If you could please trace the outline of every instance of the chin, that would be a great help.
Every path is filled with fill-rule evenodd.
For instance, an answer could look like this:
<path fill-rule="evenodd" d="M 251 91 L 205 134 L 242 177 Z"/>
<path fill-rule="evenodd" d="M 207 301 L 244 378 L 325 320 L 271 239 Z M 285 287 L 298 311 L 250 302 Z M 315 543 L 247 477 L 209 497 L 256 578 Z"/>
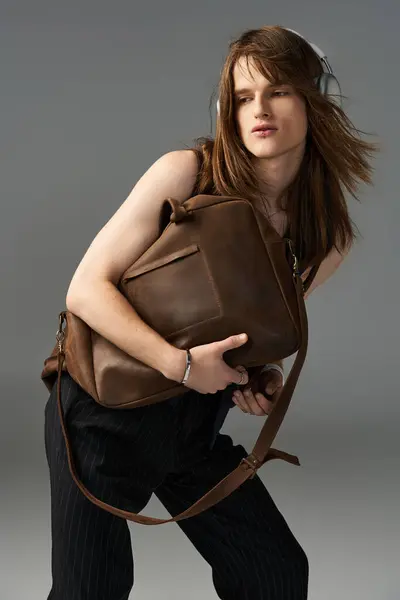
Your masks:
<path fill-rule="evenodd" d="M 258 145 L 250 144 L 248 147 L 249 152 L 259 159 L 271 159 L 279 157 L 289 153 L 293 152 L 297 146 L 288 146 L 280 144 L 274 143 L 268 143 L 269 139 L 266 144 L 264 139 L 263 143 Z"/>
<path fill-rule="evenodd" d="M 287 150 L 289 149 L 276 148 L 272 148 L 268 149 L 264 148 L 249 148 L 249 151 L 256 157 L 262 159 L 262 158 L 269 159 L 275 158 L 281 156 L 289 151 Z"/>

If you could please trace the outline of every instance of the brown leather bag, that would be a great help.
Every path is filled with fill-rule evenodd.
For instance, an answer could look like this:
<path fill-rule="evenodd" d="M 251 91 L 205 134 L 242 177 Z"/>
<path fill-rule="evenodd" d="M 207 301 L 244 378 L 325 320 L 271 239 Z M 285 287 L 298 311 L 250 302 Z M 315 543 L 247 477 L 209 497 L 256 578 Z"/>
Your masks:
<path fill-rule="evenodd" d="M 96 505 L 115 515 L 143 524 L 158 524 L 185 519 L 200 513 L 228 496 L 248 478 L 254 477 L 258 468 L 270 459 L 279 458 L 296 465 L 300 464 L 297 457 L 271 447 L 287 410 L 307 353 L 308 325 L 303 293 L 310 285 L 318 269 L 320 261 L 313 265 L 304 284 L 298 270 L 298 263 L 291 240 L 280 236 L 265 217 L 246 198 L 200 194 L 190 198 L 181 204 L 172 198 L 166 199 L 161 209 L 159 236 L 141 257 L 124 272 L 117 287 L 145 322 L 177 348 L 184 349 L 220 340 L 237 333 L 246 332 L 248 336 L 247 344 L 224 353 L 224 359 L 229 366 L 244 365 L 248 370 L 252 386 L 264 363 L 289 357 L 297 351 L 296 359 L 252 451 L 232 472 L 188 509 L 171 519 L 157 519 L 116 508 L 95 497 L 81 482 L 76 472 L 66 429 L 61 400 L 61 372 L 66 371 L 97 403 L 110 408 L 133 408 L 159 402 L 188 392 L 189 388 L 165 377 L 158 371 L 130 356 L 100 335 L 70 311 L 60 312 L 56 346 L 45 361 L 41 377 L 50 392 L 57 380 L 57 400 L 71 475 L 83 494 Z"/>

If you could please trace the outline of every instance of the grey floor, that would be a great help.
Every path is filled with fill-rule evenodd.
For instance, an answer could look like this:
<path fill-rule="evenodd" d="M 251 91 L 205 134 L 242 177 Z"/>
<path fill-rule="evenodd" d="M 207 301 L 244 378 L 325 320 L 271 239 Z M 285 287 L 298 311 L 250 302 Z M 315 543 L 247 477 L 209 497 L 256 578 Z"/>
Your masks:
<path fill-rule="evenodd" d="M 301 468 L 279 461 L 274 461 L 264 466 L 261 475 L 269 490 L 306 552 L 310 562 L 309 600 L 399 600 L 398 579 L 400 551 L 399 486 L 399 463 L 397 447 L 397 423 L 383 420 L 371 421 L 371 415 L 360 415 L 345 426 L 329 415 L 324 426 L 314 427 L 310 419 L 308 429 L 298 430 L 295 414 L 301 407 L 294 407 L 274 446 L 299 455 Z M 16 444 L 12 470 L 4 455 L 4 473 L 1 500 L 1 600 L 46 600 L 50 584 L 50 530 L 47 467 L 39 442 L 24 462 Z M 130 598 L 145 600 L 200 600 L 217 598 L 211 580 L 211 570 L 174 523 L 150 527 L 130 523 L 135 560 L 136 582 Z M 257 436 L 262 421 L 256 417 L 250 418 L 231 412 L 222 430 L 232 434 L 235 440 L 250 446 Z M 143 512 L 152 516 L 168 517 L 167 512 L 154 497 Z"/>

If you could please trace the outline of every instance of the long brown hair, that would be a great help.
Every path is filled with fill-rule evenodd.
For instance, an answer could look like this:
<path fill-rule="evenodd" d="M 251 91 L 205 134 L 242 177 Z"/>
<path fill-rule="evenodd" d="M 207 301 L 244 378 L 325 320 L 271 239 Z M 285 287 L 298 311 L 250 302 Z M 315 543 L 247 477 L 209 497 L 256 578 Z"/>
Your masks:
<path fill-rule="evenodd" d="M 193 195 L 202 193 L 239 196 L 251 199 L 260 197 L 257 178 L 250 153 L 240 139 L 235 118 L 233 68 L 239 58 L 253 59 L 257 70 L 274 84 L 289 83 L 305 100 L 309 127 L 307 135 L 305 153 L 297 175 L 285 192 L 288 198 L 284 208 L 278 198 L 279 207 L 286 211 L 287 227 L 285 235 L 293 241 L 300 264 L 305 268 L 316 260 L 325 258 L 334 246 L 339 250 L 349 248 L 357 237 L 354 224 L 349 215 L 344 193 L 344 188 L 357 200 L 358 181 L 372 185 L 372 168 L 369 160 L 379 145 L 360 139 L 360 132 L 337 104 L 320 93 L 313 80 L 323 72 L 320 60 L 308 43 L 297 35 L 279 26 L 265 26 L 243 32 L 238 39 L 231 42 L 221 73 L 219 84 L 220 114 L 217 120 L 215 139 L 210 136 L 203 136 L 195 139 L 195 146 L 190 148 L 196 152 L 199 160 L 199 172 Z"/>

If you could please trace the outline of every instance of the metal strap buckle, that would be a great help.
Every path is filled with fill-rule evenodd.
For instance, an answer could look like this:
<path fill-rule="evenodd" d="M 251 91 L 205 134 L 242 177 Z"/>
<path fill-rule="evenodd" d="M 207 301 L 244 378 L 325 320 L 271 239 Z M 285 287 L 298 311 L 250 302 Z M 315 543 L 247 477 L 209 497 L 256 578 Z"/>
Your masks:
<path fill-rule="evenodd" d="M 66 313 L 67 312 L 63 311 L 59 314 L 59 327 L 56 333 L 56 340 L 58 344 L 58 351 L 60 354 L 64 352 L 65 330 L 64 332 L 63 328 L 63 324 L 66 319 Z"/>
<path fill-rule="evenodd" d="M 247 457 L 242 459 L 240 463 L 241 464 L 246 464 L 248 469 L 249 468 L 253 470 L 253 472 L 249 478 L 252 479 L 256 474 L 258 468 L 262 466 L 263 463 L 253 454 L 251 454 Z"/>

